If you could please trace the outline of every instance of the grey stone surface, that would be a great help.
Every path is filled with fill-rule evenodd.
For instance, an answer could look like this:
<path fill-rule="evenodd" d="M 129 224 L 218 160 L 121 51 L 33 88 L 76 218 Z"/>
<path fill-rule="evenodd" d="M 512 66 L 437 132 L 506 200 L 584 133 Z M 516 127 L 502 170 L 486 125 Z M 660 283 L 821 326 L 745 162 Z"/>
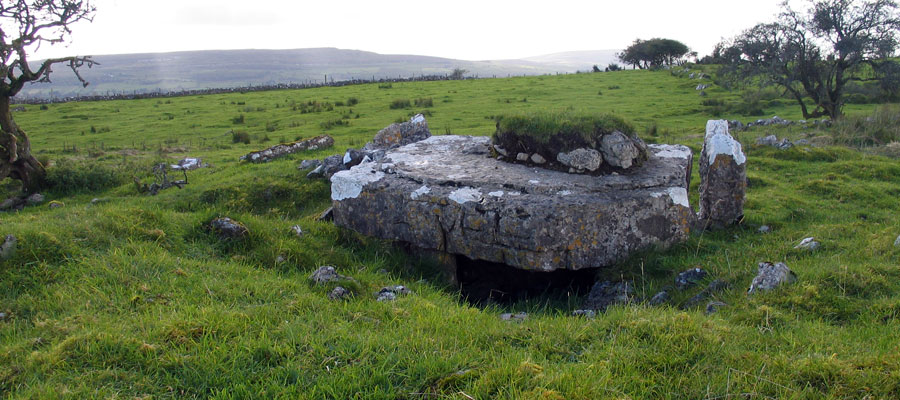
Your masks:
<path fill-rule="evenodd" d="M 318 284 L 323 284 L 343 280 L 349 280 L 349 278 L 345 276 L 338 274 L 334 266 L 326 265 L 328 266 L 322 266 L 318 268 L 311 274 L 309 278 L 313 283 Z"/>
<path fill-rule="evenodd" d="M 705 314 L 709 315 L 718 312 L 718 310 L 722 307 L 723 307 L 727 306 L 727 304 L 723 302 L 719 301 L 711 301 L 709 302 L 708 302 L 705 308 Z"/>
<path fill-rule="evenodd" d="M 301 151 L 311 150 L 317 150 L 331 147 L 335 144 L 333 138 L 327 135 L 323 135 L 308 139 L 299 141 L 292 143 L 279 144 L 261 151 L 253 152 L 240 157 L 240 160 L 244 160 L 255 163 L 267 162 L 283 156 Z"/>
<path fill-rule="evenodd" d="M 529 154 L 525 153 L 518 153 L 516 157 L 516 160 L 519 161 L 524 162 L 528 160 L 529 158 Z"/>
<path fill-rule="evenodd" d="M 334 211 L 333 207 L 329 207 L 329 208 L 323 211 L 316 219 L 318 221 L 333 221 L 334 219 Z"/>
<path fill-rule="evenodd" d="M 590 319 L 595 317 L 596 315 L 596 311 L 592 310 L 579 309 L 572 312 L 572 316 L 576 316 L 588 318 Z"/>
<path fill-rule="evenodd" d="M 506 321 L 522 321 L 526 320 L 528 316 L 527 313 L 523 312 L 520 312 L 516 313 L 506 313 L 500 314 L 500 319 Z"/>
<path fill-rule="evenodd" d="M 210 229 L 218 235 L 222 240 L 233 239 L 241 239 L 247 236 L 249 233 L 248 229 L 241 223 L 226 217 L 219 218 L 216 218 L 210 221 L 208 225 Z"/>
<path fill-rule="evenodd" d="M 789 269 L 785 264 L 780 262 L 775 264 L 768 262 L 758 263 L 758 274 L 753 280 L 747 294 L 752 294 L 758 292 L 771 290 L 783 284 L 788 284 L 796 282 L 797 278 L 794 272 Z"/>
<path fill-rule="evenodd" d="M 412 294 L 410 290 L 404 286 L 400 285 L 390 286 L 382 288 L 379 292 L 376 293 L 376 300 L 380 302 L 387 301 L 391 301 L 395 300 L 398 296 Z"/>
<path fill-rule="evenodd" d="M 45 200 L 45 196 L 39 193 L 35 193 L 30 195 L 25 199 L 27 205 L 36 205 L 44 202 Z"/>
<path fill-rule="evenodd" d="M 900 235 L 897 235 L 899 236 L 895 239 L 894 246 L 895 247 L 900 247 Z"/>
<path fill-rule="evenodd" d="M 700 207 L 699 218 L 713 228 L 720 228 L 738 222 L 743 216 L 743 208 L 746 190 L 746 158 L 739 143 L 728 132 L 728 123 L 724 120 L 710 120 L 707 124 L 704 143 L 699 161 L 700 177 Z"/>
<path fill-rule="evenodd" d="M 757 231 L 760 233 L 765 234 L 766 234 L 771 232 L 771 228 L 767 225 L 762 225 L 762 227 L 761 225 Z"/>
<path fill-rule="evenodd" d="M 340 286 L 336 286 L 328 295 L 328 298 L 332 300 L 343 300 L 347 299 L 352 296 L 352 292 Z"/>
<path fill-rule="evenodd" d="M 315 168 L 322 164 L 322 161 L 317 159 L 309 159 L 307 160 L 302 160 L 298 168 L 299 169 L 303 170 Z"/>
<path fill-rule="evenodd" d="M 178 163 L 170 165 L 170 168 L 174 170 L 193 170 L 206 167 L 209 165 L 203 163 L 201 158 L 195 158 L 189 157 L 178 161 Z"/>
<path fill-rule="evenodd" d="M 707 276 L 707 272 L 701 268 L 698 267 L 689 269 L 678 274 L 675 279 L 675 285 L 678 290 L 684 290 L 695 285 Z"/>
<path fill-rule="evenodd" d="M 533 153 L 530 158 L 531 162 L 532 162 L 536 164 L 544 164 L 547 160 L 539 154 L 537 153 Z"/>
<path fill-rule="evenodd" d="M 756 143 L 757 145 L 766 146 L 775 146 L 778 142 L 776 135 L 767 135 L 769 136 L 762 137 L 757 139 Z"/>
<path fill-rule="evenodd" d="M 649 303 L 652 306 L 657 306 L 669 303 L 671 299 L 670 295 L 667 290 L 662 290 L 650 298 Z"/>
<path fill-rule="evenodd" d="M 13 235 L 6 235 L 6 236 L 2 244 L 0 244 L 0 261 L 4 261 L 10 259 L 15 255 L 17 243 L 17 238 Z"/>
<path fill-rule="evenodd" d="M 372 142 L 368 143 L 365 148 L 368 150 L 383 149 L 389 149 L 405 145 L 426 139 L 432 136 L 426 120 L 423 115 L 418 114 L 406 122 L 393 124 L 383 129 L 377 133 Z"/>
<path fill-rule="evenodd" d="M 299 225 L 295 225 L 291 227 L 291 231 L 298 237 L 302 237 L 304 234 L 304 233 L 301 226 Z"/>
<path fill-rule="evenodd" d="M 594 283 L 582 308 L 603 311 L 608 307 L 614 305 L 623 305 L 630 304 L 636 301 L 634 294 L 634 288 L 632 283 L 624 281 L 617 282 L 605 281 Z"/>
<path fill-rule="evenodd" d="M 557 156 L 557 161 L 566 166 L 579 170 L 596 171 L 603 162 L 603 156 L 599 151 L 587 148 L 580 148 L 567 153 L 559 153 Z"/>
<path fill-rule="evenodd" d="M 793 247 L 799 250 L 813 251 L 818 250 L 821 246 L 819 242 L 814 239 L 814 237 L 808 237 L 803 239 L 800 243 Z"/>
<path fill-rule="evenodd" d="M 573 174 L 499 161 L 491 156 L 488 137 L 448 136 L 434 137 L 389 151 L 381 162 L 366 162 L 334 175 L 331 180 L 335 224 L 371 236 L 411 243 L 421 248 L 463 255 L 473 259 L 497 262 L 528 270 L 576 269 L 608 266 L 639 250 L 668 245 L 688 239 L 694 215 L 689 206 L 687 192 L 690 174 L 691 152 L 686 146 L 650 145 L 648 162 L 626 174 L 596 176 Z"/>
<path fill-rule="evenodd" d="M 618 168 L 629 169 L 632 165 L 640 164 L 642 155 L 641 148 L 643 143 L 633 139 L 621 132 L 617 131 L 602 137 L 600 145 L 600 150 L 606 163 L 614 167 Z"/>

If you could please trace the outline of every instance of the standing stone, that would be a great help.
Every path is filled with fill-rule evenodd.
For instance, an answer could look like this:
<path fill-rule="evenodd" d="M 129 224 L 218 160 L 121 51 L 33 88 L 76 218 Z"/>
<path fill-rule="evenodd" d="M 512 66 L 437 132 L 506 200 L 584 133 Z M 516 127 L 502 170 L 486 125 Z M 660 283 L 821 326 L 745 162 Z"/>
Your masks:
<path fill-rule="evenodd" d="M 742 151 L 741 144 L 728 133 L 728 122 L 724 120 L 711 120 L 707 123 L 705 139 L 699 162 L 701 183 L 700 188 L 700 209 L 699 218 L 713 228 L 721 228 L 740 221 L 743 216 L 743 207 L 746 190 L 746 157 Z"/>
<path fill-rule="evenodd" d="M 784 283 L 791 283 L 796 282 L 797 278 L 795 274 L 785 264 L 780 262 L 775 264 L 768 262 L 758 263 L 758 274 L 753 280 L 747 294 L 752 294 L 761 291 L 766 291 L 771 290 Z"/>

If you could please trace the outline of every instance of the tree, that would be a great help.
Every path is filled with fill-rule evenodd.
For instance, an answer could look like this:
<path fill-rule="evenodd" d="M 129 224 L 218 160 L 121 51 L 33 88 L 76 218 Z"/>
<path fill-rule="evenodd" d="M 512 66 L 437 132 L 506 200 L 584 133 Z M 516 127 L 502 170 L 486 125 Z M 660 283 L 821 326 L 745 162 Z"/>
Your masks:
<path fill-rule="evenodd" d="M 787 0 L 782 6 L 782 11 L 775 22 L 758 24 L 731 40 L 717 45 L 710 60 L 724 63 L 719 72 L 725 81 L 735 83 L 750 82 L 781 87 L 797 101 L 805 119 L 827 116 L 835 120 L 842 115 L 843 97 L 848 83 L 855 81 L 879 81 L 887 90 L 896 90 L 899 69 L 896 62 L 890 59 L 897 49 L 900 21 L 895 0 L 810 0 L 808 9 L 803 13 L 793 10 Z M 807 108 L 806 98 L 810 99 L 815 108 L 811 111 Z"/>
<path fill-rule="evenodd" d="M 30 142 L 25 132 L 15 123 L 10 110 L 11 99 L 29 82 L 49 82 L 53 65 L 65 63 L 85 87 L 88 83 L 79 75 L 78 68 L 85 66 L 91 67 L 95 62 L 89 57 L 67 57 L 46 59 L 32 66 L 28 59 L 29 54 L 42 45 L 52 45 L 64 42 L 71 33 L 70 26 L 75 22 L 92 19 L 96 8 L 87 0 L 1 0 L 0 5 L 0 182 L 8 177 L 22 181 L 25 192 L 37 190 L 43 183 L 46 174 L 44 167 L 31 153 Z"/>
<path fill-rule="evenodd" d="M 469 71 L 465 69 L 457 67 L 456 69 L 455 67 L 449 76 L 451 78 L 449 79 L 458 80 L 464 79 L 466 73 L 470 72 Z"/>
<path fill-rule="evenodd" d="M 676 64 L 689 54 L 690 50 L 686 45 L 676 40 L 659 38 L 654 38 L 649 40 L 645 40 L 637 39 L 621 53 L 617 54 L 618 58 L 624 63 L 641 69 L 648 68 L 654 68 L 663 66 Z"/>

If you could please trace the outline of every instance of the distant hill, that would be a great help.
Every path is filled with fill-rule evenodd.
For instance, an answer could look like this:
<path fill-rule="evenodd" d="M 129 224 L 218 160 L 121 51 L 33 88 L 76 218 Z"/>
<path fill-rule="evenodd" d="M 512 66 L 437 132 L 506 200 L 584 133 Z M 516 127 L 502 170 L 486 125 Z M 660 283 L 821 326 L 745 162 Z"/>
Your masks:
<path fill-rule="evenodd" d="M 364 51 L 332 48 L 311 48 L 288 50 L 221 50 L 112 55 L 103 55 L 93 57 L 99 64 L 90 69 L 83 69 L 82 74 L 91 84 L 84 89 L 70 72 L 61 67 L 51 76 L 52 83 L 34 84 L 25 88 L 20 97 L 38 97 L 84 95 L 131 92 L 144 92 L 236 87 L 254 85 L 317 82 L 322 83 L 327 75 L 329 82 L 355 79 L 375 79 L 449 74 L 455 67 L 469 70 L 468 75 L 486 77 L 492 76 L 525 75 L 586 71 L 594 64 L 604 65 L 611 51 L 595 51 L 560 53 L 519 60 L 474 61 L 414 55 L 387 55 Z"/>

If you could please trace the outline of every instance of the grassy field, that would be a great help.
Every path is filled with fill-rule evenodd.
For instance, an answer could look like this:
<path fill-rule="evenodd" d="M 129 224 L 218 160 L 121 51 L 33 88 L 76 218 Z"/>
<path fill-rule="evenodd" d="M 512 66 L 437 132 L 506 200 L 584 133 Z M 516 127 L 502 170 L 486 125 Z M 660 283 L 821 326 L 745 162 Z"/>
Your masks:
<path fill-rule="evenodd" d="M 488 135 L 494 131 L 493 115 L 530 110 L 615 113 L 632 122 L 646 141 L 684 144 L 699 152 L 706 120 L 713 118 L 759 119 L 716 109 L 718 102 L 738 104 L 746 97 L 714 87 L 702 98 L 695 89 L 698 81 L 663 72 L 622 72 L 487 80 L 376 85 L 146 100 L 35 105 L 15 114 L 58 186 L 45 194 L 65 207 L 40 206 L 0 215 L 0 234 L 19 237 L 19 251 L 0 270 L 0 370 L 0 398 L 239 398 L 380 399 L 899 398 L 900 382 L 900 249 L 892 245 L 900 230 L 900 162 L 838 145 L 780 150 L 752 145 L 756 137 L 773 133 L 818 141 L 829 132 L 797 129 L 760 129 L 736 133 L 748 156 L 749 187 L 745 223 L 724 231 L 699 234 L 667 251 L 644 253 L 600 273 L 600 278 L 634 279 L 639 293 L 648 298 L 686 268 L 701 266 L 731 286 L 714 298 L 729 304 L 714 314 L 677 307 L 703 287 L 675 293 L 674 306 L 616 306 L 593 319 L 570 317 L 581 297 L 538 297 L 512 304 L 474 307 L 434 278 L 433 267 L 384 242 L 360 236 L 314 218 L 330 204 L 328 183 L 308 180 L 296 165 L 303 158 L 318 158 L 365 144 L 381 127 L 423 111 L 434 134 Z M 187 156 L 201 156 L 213 166 L 188 173 L 189 185 L 150 196 L 138 194 L 129 174 L 148 180 L 151 164 Z M 277 143 L 324 134 L 335 137 L 335 149 L 293 155 L 261 166 L 237 162 L 239 156 Z M 744 294 L 761 261 L 784 261 L 800 278 L 796 284 L 751 297 Z M 331 265 L 357 280 L 351 301 L 331 301 L 326 296 L 332 286 L 311 286 L 308 275 L 320 265 Z M 203 225 L 215 216 L 230 216 L 249 227 L 250 239 L 238 244 L 220 242 Z M 763 100 L 764 115 L 799 120 L 799 110 L 786 99 Z M 375 302 L 375 291 L 392 283 L 406 285 L 415 293 L 392 302 Z M 806 236 L 816 236 L 823 248 L 812 253 L 792 249 Z M 501 312 L 528 312 L 522 322 L 500 320 Z M 251 143 L 233 143 L 231 131 L 246 131 Z M 866 114 L 875 107 L 852 105 L 847 113 Z M 769 235 L 756 232 L 763 223 L 773 228 Z M 690 201 L 697 203 L 695 171 Z M 292 225 L 301 225 L 305 236 L 293 235 Z"/>

